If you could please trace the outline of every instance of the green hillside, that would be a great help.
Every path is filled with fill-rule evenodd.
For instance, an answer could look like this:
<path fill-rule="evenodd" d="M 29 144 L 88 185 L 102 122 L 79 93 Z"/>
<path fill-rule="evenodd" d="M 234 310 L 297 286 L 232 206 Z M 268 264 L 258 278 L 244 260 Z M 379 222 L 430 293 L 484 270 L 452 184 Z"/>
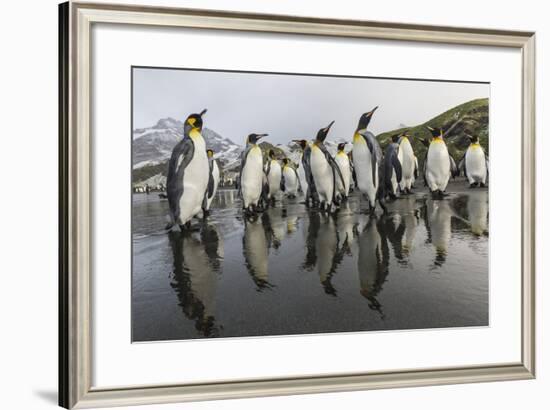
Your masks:
<path fill-rule="evenodd" d="M 397 129 L 379 134 L 377 138 L 384 148 L 390 140 L 392 135 L 408 130 L 411 136 L 410 140 L 421 167 L 426 153 L 427 148 L 422 144 L 421 139 L 429 140 L 431 135 L 426 126 L 441 128 L 446 132 L 452 127 L 445 139 L 450 153 L 458 161 L 462 156 L 469 145 L 469 141 L 465 135 L 465 133 L 475 136 L 479 136 L 481 144 L 487 154 L 489 153 L 488 125 L 489 105 L 489 100 L 487 98 L 473 100 L 457 106 L 437 116 L 422 124 L 417 125 L 413 127 Z"/>

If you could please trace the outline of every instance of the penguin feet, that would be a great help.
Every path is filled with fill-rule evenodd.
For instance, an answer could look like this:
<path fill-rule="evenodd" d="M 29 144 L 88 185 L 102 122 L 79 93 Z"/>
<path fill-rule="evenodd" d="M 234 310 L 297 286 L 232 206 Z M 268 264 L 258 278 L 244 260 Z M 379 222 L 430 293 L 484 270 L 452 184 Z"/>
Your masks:
<path fill-rule="evenodd" d="M 476 182 L 470 183 L 469 189 L 470 188 L 471 189 L 477 187 L 477 183 Z"/>
<path fill-rule="evenodd" d="M 487 185 L 483 182 L 480 182 L 479 185 L 480 188 L 485 188 L 486 186 Z"/>

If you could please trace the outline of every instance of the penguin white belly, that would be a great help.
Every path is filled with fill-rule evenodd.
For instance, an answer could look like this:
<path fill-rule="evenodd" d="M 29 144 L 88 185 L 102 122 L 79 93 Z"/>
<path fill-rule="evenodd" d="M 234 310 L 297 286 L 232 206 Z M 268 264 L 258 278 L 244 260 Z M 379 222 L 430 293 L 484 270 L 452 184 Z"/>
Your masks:
<path fill-rule="evenodd" d="M 337 153 L 335 160 L 341 172 L 344 181 L 344 185 L 342 187 L 342 182 L 338 175 L 336 179 L 338 192 L 343 192 L 344 195 L 347 196 L 349 195 L 350 182 L 351 178 L 351 171 L 350 166 L 349 159 L 346 154 L 342 153 Z"/>
<path fill-rule="evenodd" d="M 401 189 L 410 189 L 412 185 L 414 177 L 415 162 L 413 149 L 408 139 L 409 138 L 404 138 L 400 144 L 398 154 L 398 158 L 401 164 L 402 168 L 402 179 L 400 185 Z"/>
<path fill-rule="evenodd" d="M 392 188 L 393 194 L 397 194 L 398 190 L 398 183 L 396 173 L 394 169 L 392 168 L 391 184 Z"/>
<path fill-rule="evenodd" d="M 298 183 L 295 171 L 291 167 L 287 166 L 285 166 L 283 170 L 283 174 L 285 182 L 285 193 L 288 195 L 296 195 L 297 191 L 297 187 Z"/>
<path fill-rule="evenodd" d="M 485 183 L 487 172 L 485 156 L 483 149 L 478 145 L 472 145 L 466 150 L 465 161 L 467 177 L 470 183 Z"/>
<path fill-rule="evenodd" d="M 322 203 L 330 204 L 332 202 L 334 183 L 332 169 L 327 161 L 323 152 L 317 147 L 313 145 L 311 153 L 311 170 L 317 192 Z"/>
<path fill-rule="evenodd" d="M 245 166 L 242 170 L 241 181 L 241 191 L 245 208 L 251 205 L 257 205 L 261 195 L 263 178 L 264 174 L 263 169 L 263 161 L 261 149 L 255 145 L 249 152 L 247 157 Z"/>
<path fill-rule="evenodd" d="M 202 203 L 207 189 L 209 176 L 209 165 L 204 141 L 202 137 L 193 137 L 194 147 L 194 153 L 193 157 L 185 169 L 183 180 L 183 193 L 179 201 L 180 211 L 180 223 L 184 224 L 189 221 L 202 210 Z"/>
<path fill-rule="evenodd" d="M 277 197 L 280 191 L 281 178 L 282 174 L 281 167 L 278 161 L 272 160 L 270 170 L 268 176 L 267 175 L 269 190 L 269 197 Z"/>
<path fill-rule="evenodd" d="M 212 202 L 216 194 L 217 189 L 219 184 L 219 179 L 220 175 L 218 166 L 216 161 L 214 159 L 212 172 L 214 183 L 214 188 L 213 193 L 211 197 L 207 199 L 207 205 L 206 209 L 209 210 Z"/>
<path fill-rule="evenodd" d="M 439 190 L 444 191 L 448 183 L 450 176 L 450 161 L 448 151 L 445 143 L 441 141 L 442 142 L 432 142 L 429 147 L 427 157 L 426 180 L 431 191 Z"/>
<path fill-rule="evenodd" d="M 367 195 L 371 206 L 375 206 L 376 194 L 378 187 L 378 166 L 375 170 L 374 182 L 373 184 L 372 167 L 372 160 L 370 150 L 365 142 L 354 142 L 353 147 L 353 159 L 358 188 L 363 194 Z"/>

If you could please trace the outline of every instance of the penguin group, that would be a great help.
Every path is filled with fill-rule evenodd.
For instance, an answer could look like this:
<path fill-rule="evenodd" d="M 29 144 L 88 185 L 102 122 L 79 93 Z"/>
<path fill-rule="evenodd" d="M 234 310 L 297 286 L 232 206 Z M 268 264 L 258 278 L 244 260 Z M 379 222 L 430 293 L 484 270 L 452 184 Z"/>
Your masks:
<path fill-rule="evenodd" d="M 269 135 L 252 133 L 246 137 L 246 146 L 241 155 L 240 168 L 237 179 L 238 193 L 244 212 L 251 214 L 262 212 L 283 198 L 295 199 L 299 194 L 303 196 L 305 205 L 327 213 L 337 212 L 341 205 L 346 202 L 351 191 L 356 189 L 368 205 L 369 213 L 374 214 L 377 204 L 386 212 L 386 201 L 395 199 L 399 196 L 411 194 L 419 174 L 418 161 L 411 143 L 412 136 L 407 130 L 393 135 L 384 150 L 373 133 L 367 130 L 378 106 L 360 116 L 351 141 L 352 149 L 346 153 L 347 142 L 339 143 L 335 155 L 330 153 L 325 143 L 334 121 L 319 129 L 314 139 L 296 139 L 292 140 L 299 152 L 298 160 L 293 161 L 285 155 L 278 155 L 274 149 L 269 149 L 266 156 L 260 145 L 260 140 Z M 189 115 L 184 124 L 183 138 L 174 148 L 169 162 L 166 195 L 169 203 L 170 221 L 168 228 L 178 225 L 183 231 L 194 217 L 207 217 L 220 179 L 220 171 L 212 150 L 207 150 L 202 133 L 204 111 Z M 467 135 L 471 143 L 457 166 L 447 147 L 443 129 L 427 127 L 431 136 L 429 140 L 420 140 L 427 148 L 423 164 L 423 174 L 424 182 L 434 199 L 443 199 L 450 179 L 464 173 L 471 188 L 486 186 L 488 171 L 488 159 L 477 137 Z"/>

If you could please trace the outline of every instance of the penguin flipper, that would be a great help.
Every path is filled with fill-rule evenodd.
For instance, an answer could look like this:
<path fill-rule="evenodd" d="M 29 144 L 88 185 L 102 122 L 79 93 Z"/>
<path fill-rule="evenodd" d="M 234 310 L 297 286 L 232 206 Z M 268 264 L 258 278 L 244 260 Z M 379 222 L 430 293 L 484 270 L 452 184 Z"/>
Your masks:
<path fill-rule="evenodd" d="M 401 182 L 402 176 L 402 167 L 397 155 L 393 155 L 392 158 L 392 162 L 393 170 L 394 168 L 396 174 L 397 182 Z"/>
<path fill-rule="evenodd" d="M 311 150 L 310 148 L 306 148 L 303 155 L 302 159 L 302 163 L 304 167 L 304 170 L 308 184 L 308 188 L 309 190 L 312 194 L 316 192 L 315 182 L 314 181 L 313 176 L 311 172 L 311 162 L 310 164 L 311 156 Z"/>
<path fill-rule="evenodd" d="M 320 144 L 319 147 L 325 156 L 326 159 L 333 171 L 333 175 L 337 173 L 340 179 L 342 186 L 345 186 L 344 179 L 339 166 L 338 165 L 335 160 L 325 147 L 324 144 Z M 334 187 L 333 191 L 333 195 L 334 197 L 336 193 L 336 189 Z"/>
<path fill-rule="evenodd" d="M 429 186 L 427 179 L 426 173 L 427 173 L 428 158 L 428 154 L 429 148 L 426 152 L 424 159 L 423 168 L 423 177 L 425 186 Z"/>
<path fill-rule="evenodd" d="M 183 179 L 185 169 L 190 162 L 194 155 L 194 144 L 191 138 L 184 138 L 173 149 L 169 164 L 167 179 L 167 194 L 171 216 L 174 223 L 178 221 L 180 212 L 179 205 L 179 201 L 183 193 Z"/>
<path fill-rule="evenodd" d="M 242 184 L 241 183 L 242 174 L 244 169 L 245 168 L 248 155 L 253 146 L 250 143 L 245 149 L 241 155 L 241 162 L 239 171 L 238 184 L 238 194 L 240 197 L 242 193 L 241 188 Z"/>
<path fill-rule="evenodd" d="M 453 157 L 449 154 L 450 164 L 450 168 L 451 176 L 454 178 L 459 175 L 458 169 L 455 161 Z"/>
<path fill-rule="evenodd" d="M 458 176 L 460 176 L 460 173 L 463 172 L 464 176 L 467 176 L 466 171 L 466 166 L 465 155 L 467 154 L 464 154 L 458 164 Z"/>
<path fill-rule="evenodd" d="M 280 187 L 281 191 L 285 192 L 286 188 L 285 183 L 284 173 L 283 175 L 282 173 L 280 183 Z"/>

